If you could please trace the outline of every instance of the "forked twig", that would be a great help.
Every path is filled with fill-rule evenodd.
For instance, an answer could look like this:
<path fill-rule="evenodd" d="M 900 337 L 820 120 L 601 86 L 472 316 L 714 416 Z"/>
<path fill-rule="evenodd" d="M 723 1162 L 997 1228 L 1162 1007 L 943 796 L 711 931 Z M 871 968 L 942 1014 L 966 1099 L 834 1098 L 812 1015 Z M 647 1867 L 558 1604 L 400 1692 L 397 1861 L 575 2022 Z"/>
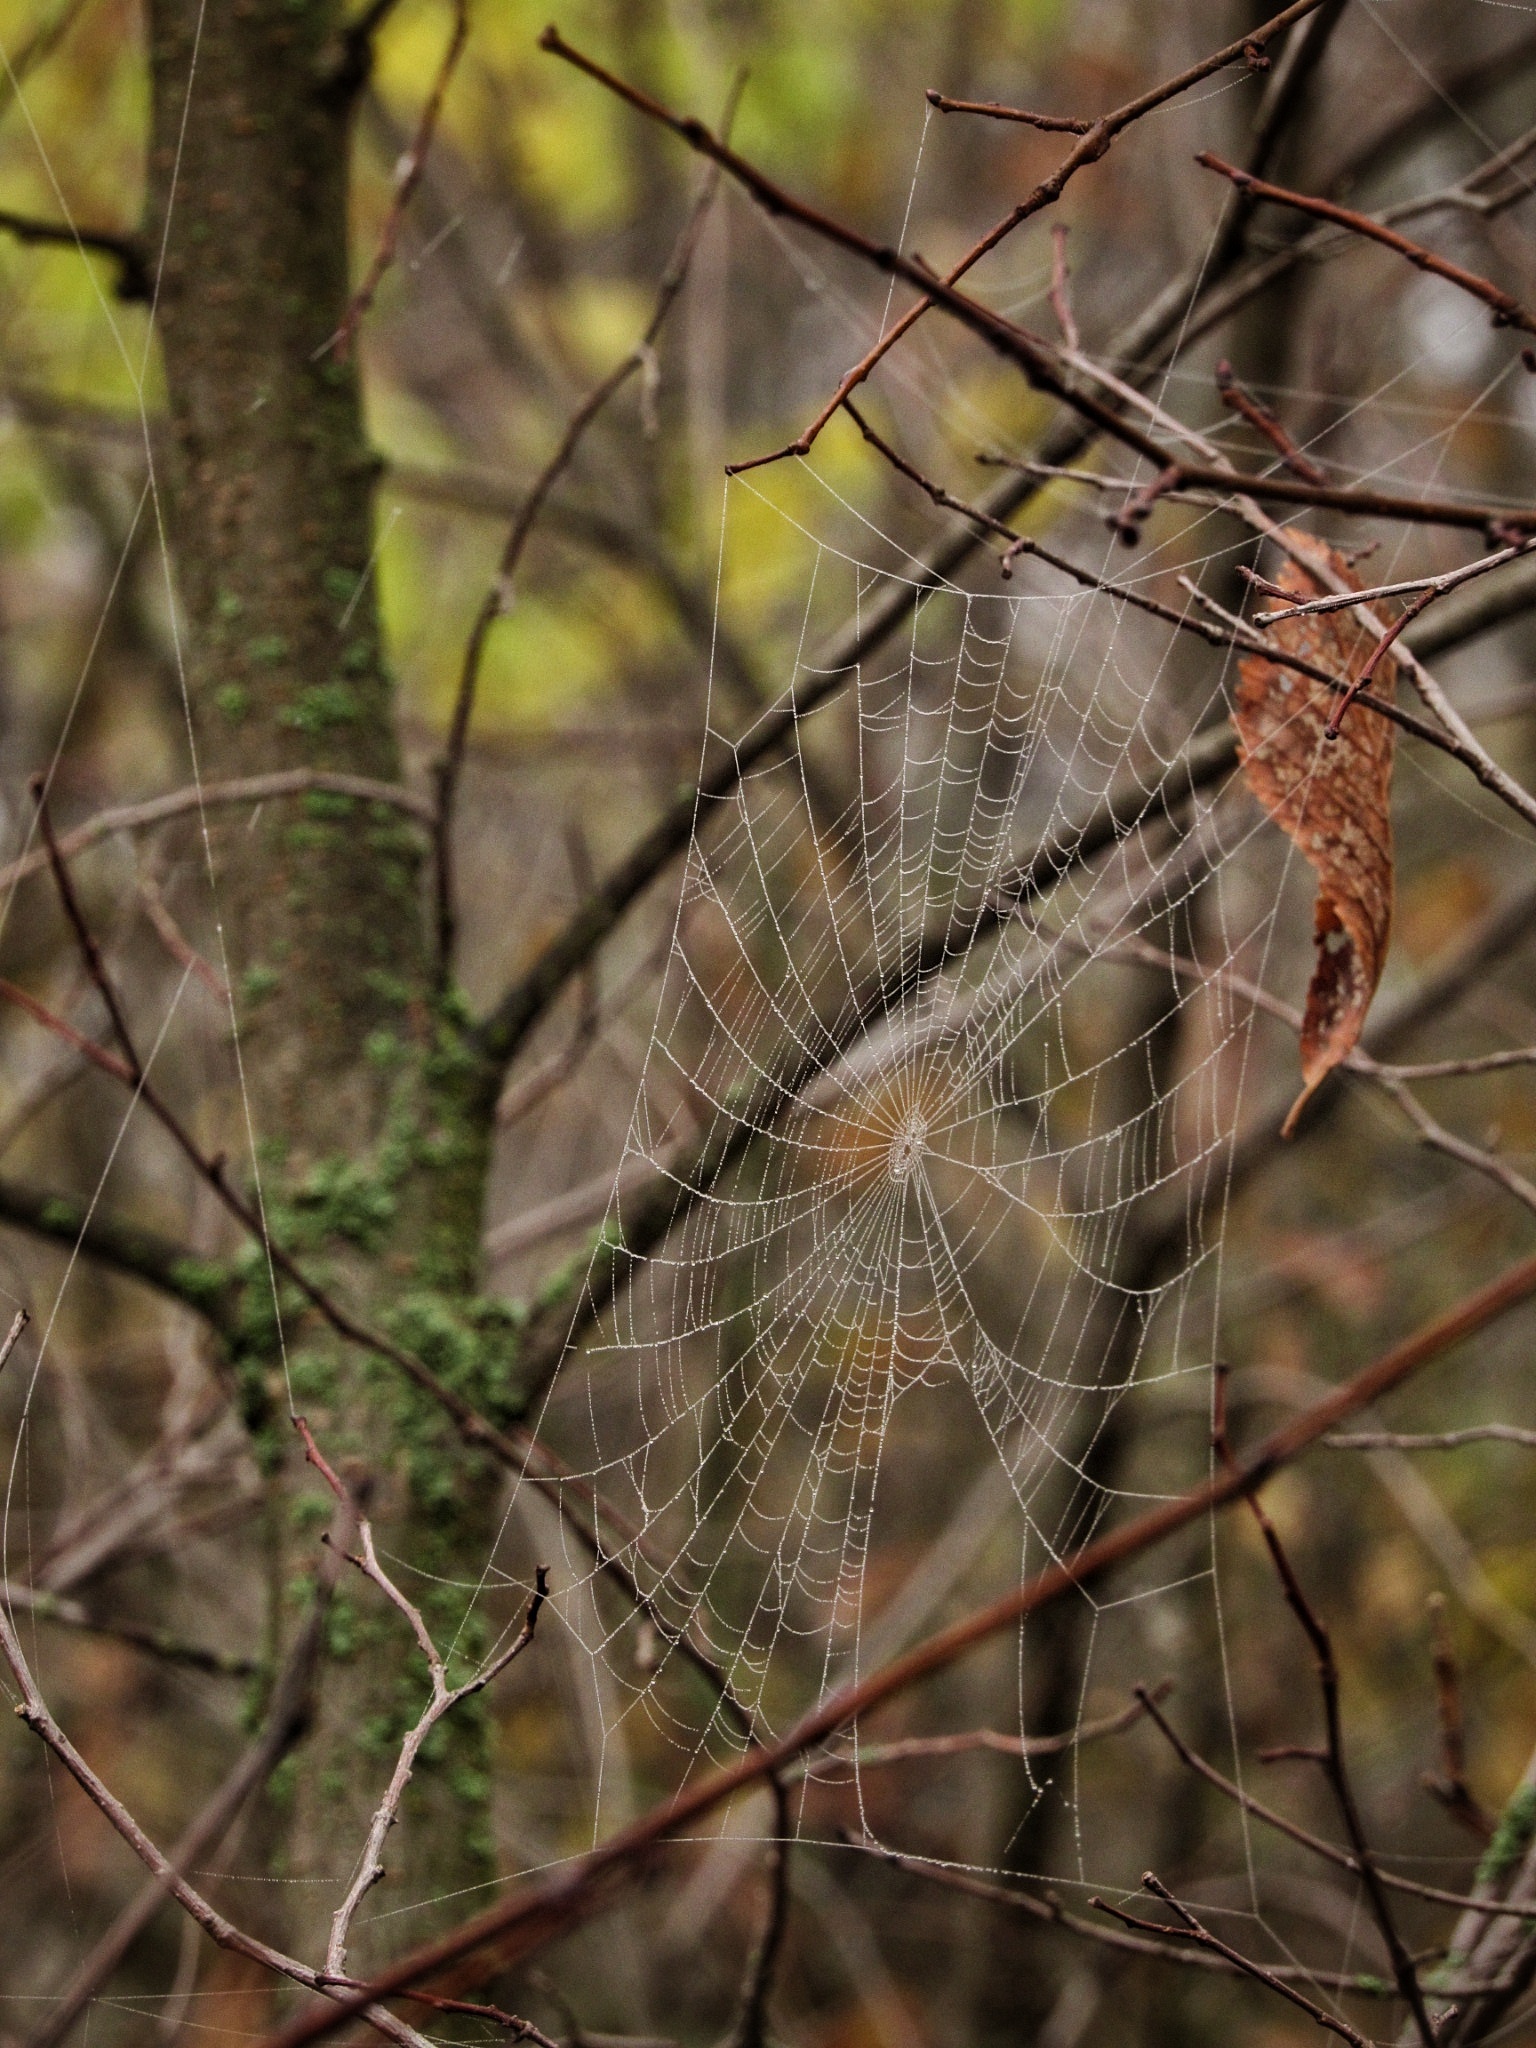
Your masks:
<path fill-rule="evenodd" d="M 330 1982 L 345 1980 L 347 1942 L 352 1920 L 365 1895 L 387 1875 L 382 1859 L 383 1844 L 395 1823 L 421 1747 L 435 1726 L 462 1701 L 483 1690 L 532 1644 L 540 1611 L 548 1595 L 546 1566 L 536 1567 L 535 1584 L 520 1632 L 459 1686 L 449 1686 L 445 1663 L 420 1612 L 384 1570 L 378 1558 L 370 1521 L 319 1449 L 306 1418 L 296 1415 L 292 1420 L 304 1444 L 306 1459 L 320 1474 L 341 1507 L 355 1515 L 359 1551 L 346 1551 L 347 1560 L 375 1585 L 406 1622 L 428 1666 L 431 1692 L 425 1708 L 403 1739 L 392 1775 L 371 1821 L 352 1881 L 332 1918 L 324 1973 Z"/>

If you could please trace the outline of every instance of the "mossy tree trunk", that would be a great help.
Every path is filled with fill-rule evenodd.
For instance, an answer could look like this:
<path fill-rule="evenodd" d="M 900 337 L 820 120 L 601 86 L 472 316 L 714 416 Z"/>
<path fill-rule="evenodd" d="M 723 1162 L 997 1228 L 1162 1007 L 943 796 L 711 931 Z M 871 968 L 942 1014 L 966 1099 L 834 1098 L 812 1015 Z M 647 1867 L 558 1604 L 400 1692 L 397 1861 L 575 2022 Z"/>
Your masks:
<path fill-rule="evenodd" d="M 192 735 L 204 780 L 307 767 L 397 782 L 402 766 L 372 580 L 372 475 L 356 371 L 332 345 L 348 299 L 348 138 L 359 79 L 337 75 L 344 48 L 337 0 L 151 0 L 151 243 L 165 253 L 156 317 L 170 411 L 164 501 L 175 567 Z M 396 808 L 314 796 L 213 825 L 217 908 L 236 996 L 240 1059 L 270 1227 L 350 1303 L 484 1401 L 508 1330 L 474 1300 L 489 1127 L 487 1092 L 452 999 L 435 994 L 423 912 L 420 835 Z M 280 1345 L 261 1257 L 251 1255 L 247 1339 L 239 1365 L 249 1419 L 273 1479 L 282 1584 L 300 1584 L 314 1545 L 312 1502 L 287 1422 L 288 1397 L 315 1420 L 328 1452 L 365 1468 L 387 1547 L 445 1580 L 475 1580 L 493 1537 L 497 1475 L 467 1458 L 445 1421 L 386 1366 L 338 1347 L 288 1306 Z M 360 1582 L 342 1603 L 320 1727 L 303 1754 L 275 1854 L 334 1873 L 359 1846 L 402 1725 L 422 1705 L 426 1673 L 376 1596 Z M 489 1876 L 481 1727 L 467 1716 L 420 1773 L 389 1859 L 400 1902 L 451 1892 Z M 423 1606 L 444 1639 L 457 1633 L 463 1596 L 446 1589 Z M 242 1103 L 232 1087 L 228 1138 L 240 1156 Z M 312 1888 L 303 1887 L 309 1933 L 321 1922 Z"/>

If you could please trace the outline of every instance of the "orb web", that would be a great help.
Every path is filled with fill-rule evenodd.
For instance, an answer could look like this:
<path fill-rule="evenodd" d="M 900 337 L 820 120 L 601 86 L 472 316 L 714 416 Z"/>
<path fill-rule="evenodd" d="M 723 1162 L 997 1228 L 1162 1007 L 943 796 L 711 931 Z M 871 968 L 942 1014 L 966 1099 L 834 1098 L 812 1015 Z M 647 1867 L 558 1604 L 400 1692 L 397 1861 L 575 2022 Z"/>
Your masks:
<path fill-rule="evenodd" d="M 591 1639 L 606 1728 L 645 1727 L 696 1756 L 773 1731 L 955 1602 L 955 1584 L 921 1585 L 979 1488 L 995 1490 L 983 1535 L 1027 1571 L 1084 1539 L 1130 1485 L 1108 1448 L 1122 1404 L 1154 1381 L 1190 1379 L 1185 1445 L 1206 1442 L 1220 1196 L 1252 1012 L 1214 971 L 1195 981 L 1175 971 L 1181 951 L 1227 963 L 1263 944 L 1274 896 L 1227 885 L 1252 809 L 1216 797 L 1164 802 L 1157 793 L 1172 759 L 1219 706 L 1220 662 L 1207 662 L 1198 697 L 1170 711 L 1169 635 L 1112 603 L 1025 587 L 993 593 L 942 587 L 920 595 L 903 640 L 860 668 L 725 797 L 700 803 L 608 1229 L 622 1237 L 638 1185 L 672 1185 L 674 1225 L 555 1378 L 540 1429 L 611 1507 L 604 1542 L 650 1601 L 661 1637 L 597 1602 Z M 809 625 L 875 601 L 899 574 L 873 528 L 859 554 L 803 527 Z M 1144 796 L 1140 818 L 1090 852 L 1084 823 L 1127 788 Z M 685 1634 L 722 1679 L 716 1697 L 680 1676 L 673 1645 Z M 697 1186 L 696 1163 L 736 1139 L 730 1167 Z M 802 653 L 783 689 L 817 674 Z"/>

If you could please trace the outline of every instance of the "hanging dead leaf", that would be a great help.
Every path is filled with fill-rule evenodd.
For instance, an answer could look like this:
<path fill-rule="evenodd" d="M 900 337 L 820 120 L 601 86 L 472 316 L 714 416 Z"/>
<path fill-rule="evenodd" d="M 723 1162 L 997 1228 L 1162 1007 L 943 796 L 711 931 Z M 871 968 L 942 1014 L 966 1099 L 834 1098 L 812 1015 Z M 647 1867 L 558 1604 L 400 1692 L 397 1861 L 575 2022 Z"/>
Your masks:
<path fill-rule="evenodd" d="M 1393 874 L 1390 792 L 1395 725 L 1365 707 L 1351 710 L 1333 741 L 1324 732 L 1338 698 L 1319 681 L 1258 655 L 1241 660 L 1233 714 L 1245 780 L 1269 816 L 1283 828 L 1318 874 L 1314 938 L 1318 953 L 1307 993 L 1300 1049 L 1304 1086 L 1286 1119 L 1282 1133 L 1289 1136 L 1306 1101 L 1358 1040 L 1384 964 L 1391 922 Z M 1359 672 L 1376 639 L 1353 611 L 1342 611 L 1277 623 L 1269 632 L 1276 649 L 1347 679 Z M 1338 553 L 1308 535 L 1288 529 L 1283 538 L 1301 560 L 1287 558 L 1277 584 L 1299 601 L 1362 585 Z M 1396 690 L 1396 664 L 1389 654 L 1375 667 L 1371 694 L 1391 700 Z"/>

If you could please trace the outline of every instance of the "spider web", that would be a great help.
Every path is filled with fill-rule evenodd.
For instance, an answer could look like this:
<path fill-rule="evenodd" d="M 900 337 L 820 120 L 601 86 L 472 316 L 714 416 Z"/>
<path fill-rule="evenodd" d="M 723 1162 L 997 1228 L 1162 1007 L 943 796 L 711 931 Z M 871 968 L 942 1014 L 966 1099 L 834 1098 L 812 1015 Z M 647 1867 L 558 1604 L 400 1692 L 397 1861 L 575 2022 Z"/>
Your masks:
<path fill-rule="evenodd" d="M 1230 857 L 1256 827 L 1252 807 L 1204 800 L 1170 811 L 1151 796 L 1192 733 L 1221 710 L 1222 663 L 1208 661 L 1200 697 L 1170 704 L 1169 634 L 1094 593 L 975 592 L 948 585 L 917 594 L 909 628 L 724 798 L 701 800 L 606 1233 L 621 1241 L 636 1185 L 670 1178 L 678 1196 L 673 1232 L 621 1290 L 597 1337 L 557 1375 L 540 1427 L 610 1507 L 608 1550 L 640 1584 L 662 1629 L 636 1656 L 632 1616 L 594 1611 L 587 1641 L 606 1738 L 644 1722 L 689 1754 L 766 1735 L 887 1652 L 948 1590 L 921 1597 L 922 1565 L 891 1581 L 891 1556 L 957 1538 L 950 1519 L 980 1484 L 982 1543 L 1006 1530 L 1009 1553 L 1028 1571 L 1081 1542 L 1129 1486 L 1121 1477 L 1120 1408 L 1154 1381 L 1190 1381 L 1184 1473 L 1206 1456 L 1221 1200 L 1253 1011 L 1225 992 L 1219 967 L 1264 951 L 1275 896 L 1227 886 Z M 809 656 L 821 618 L 858 617 L 904 579 L 901 550 L 829 487 L 819 531 L 747 480 L 728 488 L 722 549 L 749 497 L 805 555 L 803 628 L 786 694 L 819 674 Z M 1128 785 L 1146 792 L 1142 822 L 1095 859 L 1079 857 L 1085 820 Z M 681 1634 L 715 1663 L 730 1697 L 704 1700 L 664 1681 Z M 740 1166 L 695 1194 L 686 1162 L 722 1149 L 747 1117 L 757 1130 Z M 1189 951 L 1196 931 L 1214 977 L 1147 974 L 1148 949 Z M 1027 1631 L 1019 1687 L 1022 1720 L 1033 1676 Z M 1147 1218 L 1167 1252 L 1148 1257 Z"/>

